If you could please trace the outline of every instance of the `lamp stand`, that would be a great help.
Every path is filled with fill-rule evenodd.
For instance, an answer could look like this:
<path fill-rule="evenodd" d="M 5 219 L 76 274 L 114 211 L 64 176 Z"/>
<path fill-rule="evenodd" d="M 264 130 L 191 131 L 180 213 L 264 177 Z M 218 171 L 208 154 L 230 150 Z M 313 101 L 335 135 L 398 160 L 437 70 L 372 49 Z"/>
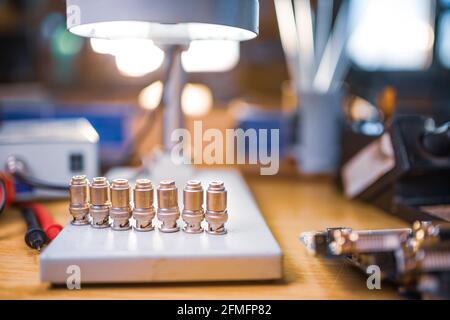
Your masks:
<path fill-rule="evenodd" d="M 182 52 L 186 49 L 186 46 L 180 45 L 173 45 L 167 47 L 165 51 L 169 70 L 168 71 L 168 76 L 166 80 L 163 99 L 164 110 L 163 119 L 163 144 L 165 152 L 169 152 L 174 144 L 171 140 L 171 136 L 175 129 L 184 128 L 184 119 L 181 107 L 181 97 L 183 88 L 186 81 L 186 74 L 182 68 L 181 57 Z"/>

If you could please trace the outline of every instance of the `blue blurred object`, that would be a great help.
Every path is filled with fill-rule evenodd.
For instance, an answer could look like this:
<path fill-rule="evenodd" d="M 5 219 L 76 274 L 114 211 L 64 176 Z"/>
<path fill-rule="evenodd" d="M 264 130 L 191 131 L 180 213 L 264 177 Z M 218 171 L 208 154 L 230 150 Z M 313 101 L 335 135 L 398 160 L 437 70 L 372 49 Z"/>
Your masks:
<path fill-rule="evenodd" d="M 48 102 L 38 102 L 0 101 L 0 120 L 17 120 L 40 119 L 62 119 L 85 118 L 89 121 L 98 133 L 100 137 L 100 158 L 102 165 L 109 166 L 118 165 L 126 156 L 128 142 L 132 140 L 132 126 L 133 122 L 137 117 L 139 112 L 132 105 L 110 104 L 99 104 L 64 105 Z"/>
<path fill-rule="evenodd" d="M 247 105 L 240 109 L 236 117 L 237 123 L 236 127 L 245 130 L 250 129 L 255 129 L 258 133 L 260 128 L 268 130 L 268 136 L 267 138 L 268 142 L 267 149 L 269 156 L 271 153 L 271 138 L 270 129 L 279 129 L 279 148 L 280 158 L 284 158 L 290 151 L 294 143 L 294 133 L 297 120 L 296 119 L 295 114 L 280 111 L 266 110 L 254 105 Z M 248 141 L 246 141 L 245 151 L 248 155 L 249 148 Z M 259 145 L 258 147 L 258 153 L 259 151 Z"/>

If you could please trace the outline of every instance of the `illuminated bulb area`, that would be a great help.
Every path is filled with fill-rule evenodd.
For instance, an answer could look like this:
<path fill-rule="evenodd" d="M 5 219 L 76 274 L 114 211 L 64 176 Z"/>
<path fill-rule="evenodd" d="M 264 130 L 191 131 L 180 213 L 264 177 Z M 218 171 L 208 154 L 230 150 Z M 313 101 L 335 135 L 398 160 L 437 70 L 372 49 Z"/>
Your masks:
<path fill-rule="evenodd" d="M 120 40 L 123 44 L 115 53 L 116 61 L 116 65 L 120 73 L 125 76 L 138 77 L 143 76 L 156 70 L 162 65 L 164 58 L 164 53 L 161 49 L 154 45 L 151 40 Z"/>
<path fill-rule="evenodd" d="M 427 0 L 368 0 L 364 1 L 352 0 L 351 5 L 351 28 L 353 32 L 349 39 L 348 52 L 351 58 L 361 67 L 367 70 L 383 69 L 388 70 L 419 70 L 428 67 L 431 61 L 431 55 L 434 42 L 434 2 Z"/>
<path fill-rule="evenodd" d="M 164 58 L 164 52 L 150 40 L 144 39 L 131 39 L 109 40 L 91 38 L 91 46 L 94 51 L 101 54 L 110 54 L 115 56 L 116 65 L 120 73 L 125 76 L 136 77 L 141 77 L 158 69 L 162 65 Z"/>
<path fill-rule="evenodd" d="M 90 38 L 90 45 L 93 51 L 100 54 L 109 54 L 114 55 L 115 52 L 121 44 L 121 40 L 110 40 L 94 38 Z"/>
<path fill-rule="evenodd" d="M 117 68 L 122 75 L 130 77 L 141 77 L 146 75 L 158 69 L 161 65 L 162 60 L 157 57 L 154 59 L 149 59 L 148 55 L 141 52 L 133 52 L 135 53 L 117 55 L 115 59 Z"/>
<path fill-rule="evenodd" d="M 192 41 L 187 51 L 182 54 L 182 63 L 183 67 L 186 72 L 224 72 L 233 69 L 237 64 L 240 57 L 240 50 L 239 43 L 235 41 L 221 40 L 198 40 L 196 41 Z"/>
<path fill-rule="evenodd" d="M 163 42 L 169 44 L 173 44 L 182 43 L 193 40 L 202 40 L 215 39 L 241 41 L 255 38 L 257 34 L 248 30 L 230 26 L 201 23 L 187 23 L 165 24 L 153 23 L 138 21 L 108 21 L 94 23 L 77 25 L 70 28 L 71 32 L 80 36 L 107 39 L 125 39 L 129 38 L 140 39 L 152 39 L 158 42 Z"/>
<path fill-rule="evenodd" d="M 213 95 L 210 89 L 206 85 L 198 84 L 186 84 L 183 90 L 181 100 L 182 109 L 185 114 L 192 117 L 199 117 L 207 114 L 211 110 L 213 103 Z"/>
<path fill-rule="evenodd" d="M 115 56 L 117 68 L 122 75 L 134 77 L 138 77 L 143 76 L 158 69 L 162 65 L 164 58 L 164 52 L 154 44 L 152 40 L 144 39 L 126 39 L 114 40 L 91 38 L 90 44 L 93 51 L 100 54 L 109 54 Z M 235 41 L 225 40 L 197 40 L 191 42 L 188 50 L 182 53 L 182 63 L 183 67 L 186 72 L 225 72 L 231 70 L 238 64 L 240 57 L 240 50 L 239 43 Z"/>
<path fill-rule="evenodd" d="M 159 105 L 162 98 L 163 92 L 163 84 L 161 81 L 157 81 L 142 90 L 138 97 L 139 105 L 143 108 L 148 110 L 152 110 L 156 109 Z"/>

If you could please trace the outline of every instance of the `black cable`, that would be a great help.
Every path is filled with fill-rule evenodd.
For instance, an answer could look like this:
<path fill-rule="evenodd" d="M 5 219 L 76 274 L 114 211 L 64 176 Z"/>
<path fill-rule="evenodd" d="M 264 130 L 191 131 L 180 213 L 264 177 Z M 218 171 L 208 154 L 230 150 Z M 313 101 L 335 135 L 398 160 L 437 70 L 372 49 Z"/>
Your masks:
<path fill-rule="evenodd" d="M 27 171 L 26 165 L 24 161 L 14 156 L 9 156 L 7 160 L 6 167 L 7 165 L 7 171 L 17 180 L 29 186 L 41 189 L 67 191 L 69 190 L 69 187 L 67 186 L 53 184 L 49 182 L 41 180 L 30 175 Z"/>
<path fill-rule="evenodd" d="M 47 240 L 46 234 L 42 229 L 36 216 L 34 212 L 31 208 L 26 207 L 21 209 L 22 215 L 27 225 L 27 231 L 25 235 L 25 241 L 28 246 L 33 249 L 40 251 L 44 245 Z"/>
<path fill-rule="evenodd" d="M 0 192 L 1 196 L 0 207 L 0 212 L 1 214 L 4 210 L 6 206 L 6 201 L 7 197 L 6 190 L 6 185 L 3 179 L 1 177 L 0 179 Z"/>
<path fill-rule="evenodd" d="M 63 191 L 68 191 L 70 187 L 66 186 L 58 185 L 43 181 L 28 175 L 18 172 L 12 174 L 15 179 L 27 185 L 40 189 L 52 190 Z"/>

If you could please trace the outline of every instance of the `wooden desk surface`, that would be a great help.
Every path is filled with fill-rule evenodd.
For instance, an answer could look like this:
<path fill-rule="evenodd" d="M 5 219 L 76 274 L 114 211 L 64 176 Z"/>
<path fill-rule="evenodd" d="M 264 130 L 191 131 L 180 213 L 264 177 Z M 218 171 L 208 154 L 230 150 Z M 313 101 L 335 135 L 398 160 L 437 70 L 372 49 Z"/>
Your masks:
<path fill-rule="evenodd" d="M 61 287 L 55 288 L 40 282 L 38 272 L 38 253 L 26 247 L 23 239 L 25 226 L 17 212 L 13 210 L 6 211 L 0 218 L 0 299 L 75 299 L 79 298 L 100 299 L 130 298 L 135 299 L 380 299 L 401 298 L 393 287 L 383 283 L 382 290 L 367 290 L 365 276 L 344 262 L 336 261 L 325 261 L 309 255 L 298 240 L 299 234 L 304 231 L 322 229 L 333 226 L 346 226 L 358 229 L 368 229 L 406 227 L 407 224 L 368 205 L 349 201 L 343 198 L 329 181 L 322 179 L 266 177 L 251 177 L 246 179 L 267 222 L 282 249 L 284 256 L 284 279 L 279 281 L 254 283 L 250 282 L 127 285 L 85 286 L 80 290 L 72 291 Z M 69 220 L 66 201 L 44 203 L 60 223 L 66 224 Z"/>

